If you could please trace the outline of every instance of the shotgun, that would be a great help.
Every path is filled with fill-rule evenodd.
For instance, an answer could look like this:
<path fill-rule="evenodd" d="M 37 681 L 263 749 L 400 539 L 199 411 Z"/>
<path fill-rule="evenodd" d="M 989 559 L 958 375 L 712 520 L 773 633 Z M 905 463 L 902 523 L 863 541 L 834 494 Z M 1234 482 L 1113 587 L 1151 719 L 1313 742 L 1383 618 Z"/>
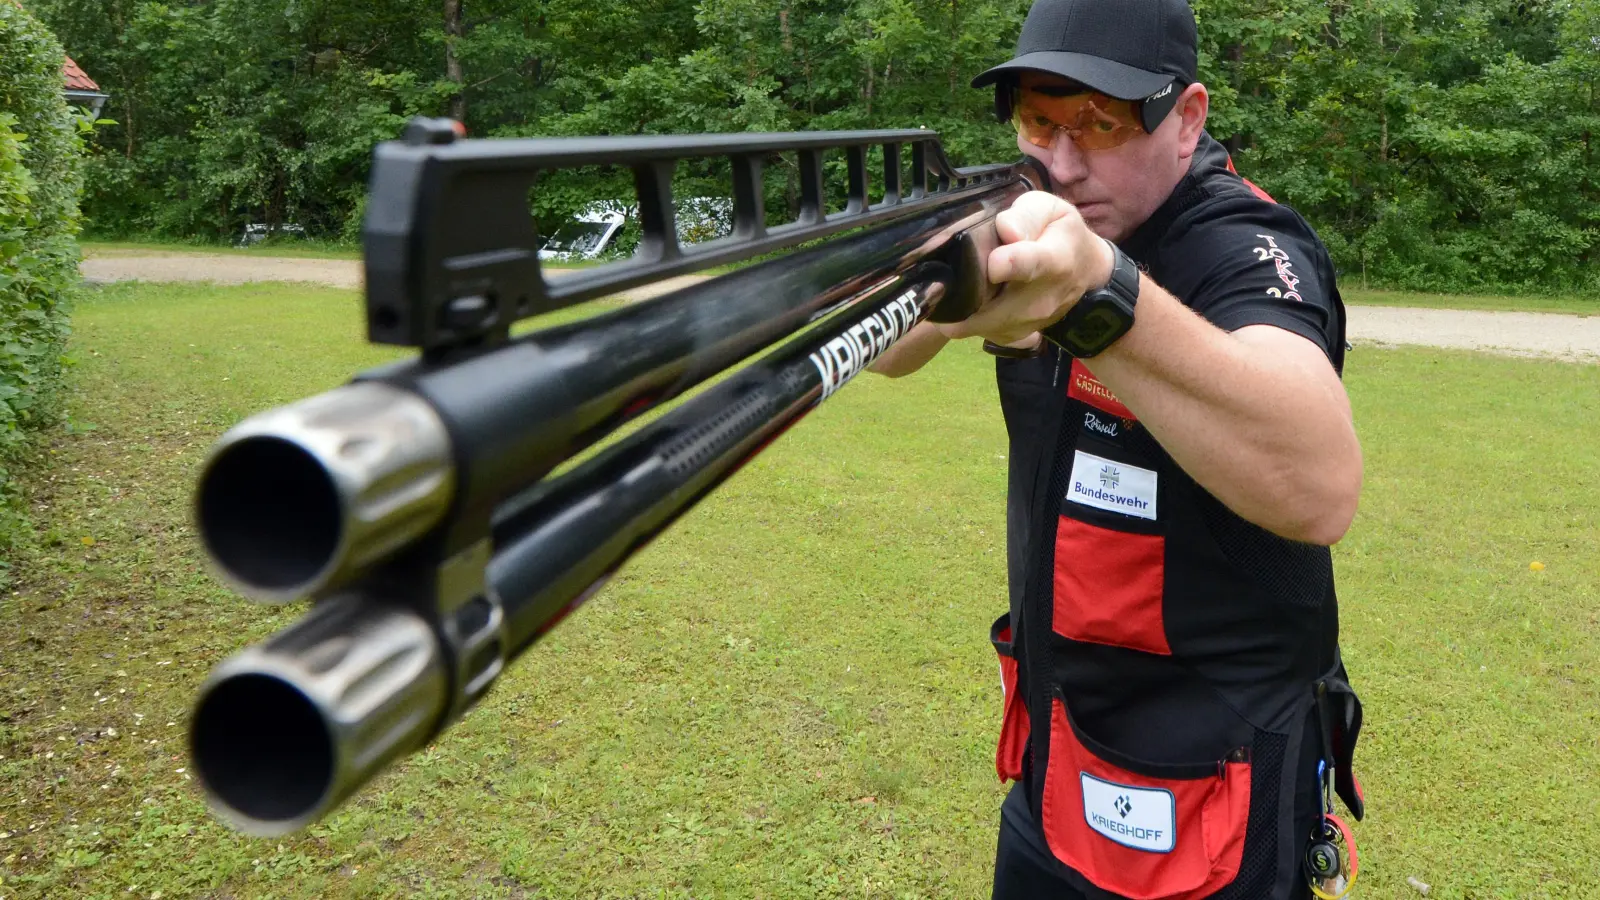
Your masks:
<path fill-rule="evenodd" d="M 263 602 L 314 601 L 301 620 L 220 663 L 200 688 L 190 721 L 189 750 L 211 809 L 235 829 L 261 836 L 289 834 L 326 816 L 392 762 L 429 744 L 484 696 L 500 672 L 596 592 L 639 549 L 922 321 L 960 322 L 994 295 L 980 263 L 998 243 L 992 219 L 1025 191 L 1048 188 L 1048 174 L 1032 160 L 957 169 L 948 162 L 935 132 L 925 130 L 468 140 L 451 120 L 419 118 L 374 151 L 363 237 L 367 334 L 374 343 L 416 348 L 416 357 L 357 374 L 341 388 L 245 419 L 222 436 L 208 454 L 193 495 L 193 518 L 213 571 L 241 595 Z M 633 257 L 553 279 L 542 273 L 529 197 L 541 172 L 596 165 L 626 167 L 633 175 L 642 237 Z M 690 160 L 725 162 L 732 177 L 733 229 L 726 237 L 683 246 L 674 227 L 673 173 Z M 678 275 L 741 261 L 750 264 L 684 289 L 562 325 L 512 333 L 519 322 Z M 762 167 L 789 153 L 798 167 L 798 213 L 787 223 L 768 225 Z M 733 369 L 713 386 L 585 457 L 588 451 L 636 418 Z M 844 208 L 831 212 L 823 156 L 844 154 Z M 883 159 L 880 200 L 869 191 L 869 150 Z"/>

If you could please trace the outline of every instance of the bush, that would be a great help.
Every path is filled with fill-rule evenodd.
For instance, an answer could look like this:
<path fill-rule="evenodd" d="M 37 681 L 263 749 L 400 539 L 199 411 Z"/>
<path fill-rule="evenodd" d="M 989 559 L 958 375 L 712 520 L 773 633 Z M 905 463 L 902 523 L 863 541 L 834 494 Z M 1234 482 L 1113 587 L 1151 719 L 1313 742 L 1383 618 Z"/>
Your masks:
<path fill-rule="evenodd" d="M 63 50 L 45 27 L 16 5 L 0 1 L 0 553 L 12 546 L 21 523 L 12 474 L 29 434 L 51 421 L 56 413 L 70 301 L 78 283 L 79 195 L 82 183 L 82 145 L 76 117 L 63 98 Z"/>

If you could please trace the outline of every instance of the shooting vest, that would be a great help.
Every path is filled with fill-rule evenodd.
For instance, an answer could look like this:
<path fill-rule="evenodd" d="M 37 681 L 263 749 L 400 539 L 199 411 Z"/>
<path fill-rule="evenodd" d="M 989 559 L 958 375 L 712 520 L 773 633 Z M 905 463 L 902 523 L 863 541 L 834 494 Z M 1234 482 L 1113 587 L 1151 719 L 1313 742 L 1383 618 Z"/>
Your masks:
<path fill-rule="evenodd" d="M 1011 610 L 995 623 L 990 636 L 1000 656 L 1006 700 L 995 766 L 1002 780 L 1022 780 L 1046 846 L 1070 872 L 1065 877 L 1089 897 L 1119 896 L 1144 900 L 1283 897 L 1301 880 L 1300 863 L 1316 808 L 1307 795 L 1323 756 L 1342 756 L 1340 793 L 1354 809 L 1360 797 L 1345 784 L 1360 708 L 1345 679 L 1337 648 L 1338 619 L 1330 550 L 1277 537 L 1235 515 L 1185 473 L 1120 401 L 1079 361 L 1050 352 L 1032 359 L 997 359 L 997 378 L 1010 441 L 1008 524 Z M 1138 263 L 1153 255 L 1138 244 L 1220 190 L 1248 190 L 1236 176 L 1191 176 L 1158 215 L 1123 247 Z M 1324 738 L 1313 699 L 1322 685 L 1338 725 Z M 1150 271 L 1157 283 L 1171 284 L 1164 272 Z"/>

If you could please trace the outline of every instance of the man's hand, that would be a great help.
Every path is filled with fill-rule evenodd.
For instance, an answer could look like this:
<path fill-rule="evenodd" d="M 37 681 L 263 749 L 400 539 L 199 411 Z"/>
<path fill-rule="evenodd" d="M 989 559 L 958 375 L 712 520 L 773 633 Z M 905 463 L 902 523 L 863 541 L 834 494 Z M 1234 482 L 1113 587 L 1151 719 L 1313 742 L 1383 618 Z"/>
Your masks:
<path fill-rule="evenodd" d="M 1084 293 L 1108 283 L 1114 262 L 1111 249 L 1089 229 L 1075 207 L 1053 194 L 1035 191 L 1024 194 L 995 218 L 996 229 L 1002 244 L 988 256 L 985 274 L 991 283 L 1006 285 L 1001 294 L 963 322 L 938 327 L 949 338 L 979 336 L 1000 344 L 1014 344 L 1060 320 Z"/>

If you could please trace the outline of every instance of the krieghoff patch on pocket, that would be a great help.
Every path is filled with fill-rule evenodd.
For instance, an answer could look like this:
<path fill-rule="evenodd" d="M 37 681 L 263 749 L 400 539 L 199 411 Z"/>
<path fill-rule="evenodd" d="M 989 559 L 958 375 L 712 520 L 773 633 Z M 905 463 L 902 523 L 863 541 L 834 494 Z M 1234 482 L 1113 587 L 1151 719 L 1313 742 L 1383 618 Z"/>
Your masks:
<path fill-rule="evenodd" d="M 1176 805 L 1172 792 L 1162 789 L 1142 788 L 1108 781 L 1085 772 L 1080 772 L 1085 820 L 1091 829 L 1124 846 L 1155 853 L 1171 853 L 1176 843 Z"/>

